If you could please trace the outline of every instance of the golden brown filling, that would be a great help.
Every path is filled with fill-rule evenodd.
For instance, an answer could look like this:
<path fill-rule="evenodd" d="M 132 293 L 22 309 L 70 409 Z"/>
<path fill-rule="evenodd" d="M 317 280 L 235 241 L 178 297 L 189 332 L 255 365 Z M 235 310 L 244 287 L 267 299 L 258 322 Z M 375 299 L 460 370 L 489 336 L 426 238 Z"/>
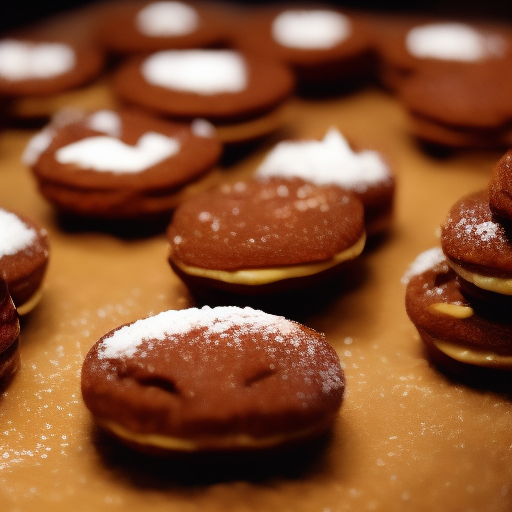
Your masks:
<path fill-rule="evenodd" d="M 256 285 L 262 285 L 286 279 L 313 275 L 355 258 L 360 255 L 364 248 L 367 235 L 363 235 L 353 246 L 335 255 L 329 260 L 298 265 L 283 266 L 257 269 L 245 269 L 232 271 L 208 269 L 186 265 L 178 261 L 173 260 L 176 265 L 184 272 L 190 275 L 217 280 L 233 284 Z"/>
<path fill-rule="evenodd" d="M 453 359 L 465 363 L 488 367 L 506 369 L 512 369 L 512 356 L 502 355 L 486 351 L 473 350 L 450 342 L 434 339 L 432 339 L 433 344 L 442 352 Z"/>
<path fill-rule="evenodd" d="M 490 368 L 495 368 L 505 370 L 512 370 L 512 356 L 507 356 L 481 350 L 475 350 L 469 349 L 448 341 L 444 341 L 431 338 L 432 343 L 442 352 L 453 359 L 460 362 L 480 366 L 486 366 Z"/>
<path fill-rule="evenodd" d="M 43 294 L 43 286 L 40 286 L 34 293 L 26 302 L 17 307 L 17 311 L 19 315 L 24 315 L 31 311 L 37 304 L 40 300 Z"/>
<path fill-rule="evenodd" d="M 458 274 L 467 281 L 482 289 L 506 295 L 512 295 L 512 278 L 504 278 L 488 276 L 485 276 L 468 271 L 460 266 L 449 260 L 449 264 L 454 270 Z"/>
<path fill-rule="evenodd" d="M 189 452 L 203 449 L 205 443 L 202 443 L 200 439 L 196 441 L 189 439 L 154 433 L 148 433 L 144 434 L 131 431 L 120 425 L 114 422 L 106 420 L 102 420 L 98 422 L 104 429 L 111 432 L 119 438 L 145 446 L 149 446 L 169 450 L 185 451 Z M 319 427 L 311 427 L 296 432 L 276 434 L 258 438 L 244 434 L 234 434 L 226 435 L 211 440 L 210 438 L 206 439 L 206 445 L 219 449 L 232 447 L 245 448 L 262 448 L 276 446 L 285 442 L 308 437 L 317 431 Z"/>
<path fill-rule="evenodd" d="M 431 312 L 438 313 L 450 316 L 461 319 L 468 318 L 472 316 L 474 312 L 472 308 L 468 306 L 464 306 L 455 304 L 446 303 L 440 302 L 442 303 L 435 303 L 430 305 L 429 308 Z"/>

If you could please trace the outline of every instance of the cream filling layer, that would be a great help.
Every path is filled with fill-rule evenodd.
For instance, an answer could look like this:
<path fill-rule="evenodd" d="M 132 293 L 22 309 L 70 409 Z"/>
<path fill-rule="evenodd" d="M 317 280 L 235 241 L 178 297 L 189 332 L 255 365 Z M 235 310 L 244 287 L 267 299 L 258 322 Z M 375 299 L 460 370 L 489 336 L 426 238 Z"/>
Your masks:
<path fill-rule="evenodd" d="M 462 319 L 471 317 L 475 313 L 471 307 L 454 304 L 444 303 L 434 303 L 429 306 L 429 310 L 435 313 L 447 315 L 456 318 Z"/>
<path fill-rule="evenodd" d="M 512 356 L 501 355 L 488 351 L 473 350 L 448 342 L 431 338 L 432 343 L 442 352 L 453 359 L 465 363 L 487 367 L 505 369 L 512 369 Z"/>
<path fill-rule="evenodd" d="M 137 444 L 142 446 L 153 447 L 168 450 L 184 451 L 189 452 L 202 450 L 207 447 L 212 449 L 245 448 L 267 448 L 279 445 L 297 439 L 306 438 L 316 433 L 319 427 L 312 427 L 285 434 L 279 434 L 271 435 L 259 438 L 244 434 L 232 434 L 219 436 L 215 438 L 207 438 L 203 440 L 200 438 L 196 441 L 189 439 L 153 433 L 140 433 L 134 432 L 117 423 L 106 420 L 101 420 L 97 422 L 105 429 L 120 438 Z"/>
<path fill-rule="evenodd" d="M 512 295 L 512 278 L 504 278 L 480 275 L 466 270 L 459 265 L 448 260 L 449 264 L 457 274 L 467 281 L 482 289 L 506 295 Z"/>
<path fill-rule="evenodd" d="M 34 293 L 27 301 L 18 307 L 17 305 L 17 311 L 19 315 L 24 315 L 31 311 L 37 304 L 40 300 L 43 294 L 43 286 L 40 286 Z"/>
<path fill-rule="evenodd" d="M 355 258 L 360 255 L 364 248 L 366 240 L 365 233 L 353 246 L 346 250 L 333 256 L 330 260 L 306 264 L 253 269 L 244 269 L 233 271 L 218 270 L 189 266 L 173 259 L 173 262 L 186 274 L 225 282 L 231 284 L 254 285 L 260 285 L 267 284 L 287 279 L 307 276 L 316 274 L 333 267 L 341 263 Z"/>

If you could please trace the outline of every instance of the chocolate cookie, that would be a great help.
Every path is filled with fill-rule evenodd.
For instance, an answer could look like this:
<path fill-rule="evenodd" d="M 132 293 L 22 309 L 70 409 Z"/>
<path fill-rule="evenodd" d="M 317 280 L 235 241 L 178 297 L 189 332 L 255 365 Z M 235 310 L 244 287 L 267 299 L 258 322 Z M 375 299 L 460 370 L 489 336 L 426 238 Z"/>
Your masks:
<path fill-rule="evenodd" d="M 46 230 L 27 218 L 4 209 L 0 208 L 0 231 L 2 235 L 0 239 L 0 277 L 6 281 L 10 295 L 20 315 L 26 314 L 35 306 L 42 296 L 42 285 L 48 262 L 50 246 Z"/>
<path fill-rule="evenodd" d="M 345 381 L 337 354 L 321 334 L 297 323 L 253 309 L 230 307 L 212 309 L 206 308 L 166 312 L 116 328 L 99 339 L 90 350 L 83 363 L 81 381 L 84 402 L 100 426 L 125 444 L 144 452 L 164 454 L 265 450 L 308 440 L 326 431 L 335 419 L 343 397 Z"/>
<path fill-rule="evenodd" d="M 20 328 L 18 316 L 4 279 L 0 278 L 0 389 L 4 388 L 18 370 L 20 362 L 19 345 L 19 340 Z"/>
<path fill-rule="evenodd" d="M 235 46 L 245 51 L 276 59 L 290 66 L 293 69 L 300 87 L 325 87 L 329 85 L 350 82 L 368 75 L 372 65 L 372 41 L 370 29 L 361 16 L 353 13 L 346 13 L 337 9 L 315 6 L 303 7 L 253 9 L 240 18 L 233 28 Z"/>
<path fill-rule="evenodd" d="M 103 65 L 103 55 L 91 46 L 64 41 L 55 41 L 28 39 L 5 38 L 0 40 L 0 95 L 15 98 L 27 96 L 45 96 L 59 93 L 84 84 L 98 75 Z"/>
<path fill-rule="evenodd" d="M 403 80 L 399 89 L 399 97 L 409 115 L 410 129 L 413 134 L 423 141 L 449 147 L 463 147 L 496 148 L 509 146 L 512 140 L 512 132 L 510 125 L 512 118 L 512 100 L 506 92 L 512 84 L 512 59 L 506 63 L 490 61 L 468 65 L 464 63 L 440 63 L 434 66 L 424 66 L 413 75 Z"/>
<path fill-rule="evenodd" d="M 512 233 L 510 224 L 501 222 L 491 211 L 489 205 L 489 195 L 487 191 L 480 191 L 464 197 L 455 203 L 450 210 L 442 227 L 441 238 L 441 245 L 450 265 L 460 277 L 464 281 L 482 290 L 506 295 L 512 295 Z"/>
<path fill-rule="evenodd" d="M 224 42 L 226 35 L 226 24 L 223 18 L 222 11 L 204 3 L 169 1 L 147 1 L 124 3 L 118 2 L 107 6 L 98 17 L 96 34 L 98 43 L 107 50 L 117 54 L 146 53 L 166 49 L 179 49 L 209 47 L 219 45 Z"/>
<path fill-rule="evenodd" d="M 512 218 L 512 150 L 509 150 L 499 161 L 492 171 L 489 186 L 489 207 L 493 213 L 511 221 Z"/>
<path fill-rule="evenodd" d="M 377 46 L 381 61 L 379 75 L 382 83 L 395 90 L 401 86 L 403 79 L 420 71 L 425 67 L 432 67 L 455 64 L 467 67 L 489 63 L 504 63 L 512 57 L 512 35 L 501 27 L 480 23 L 445 20 L 413 20 L 403 19 L 394 21 L 387 29 L 383 30 Z"/>
<path fill-rule="evenodd" d="M 166 50 L 143 57 L 134 57 L 121 66 L 115 77 L 113 87 L 118 96 L 129 103 L 147 108 L 154 112 L 174 119 L 189 120 L 203 117 L 215 125 L 218 137 L 224 142 L 234 142 L 248 140 L 266 134 L 280 126 L 282 122 L 279 109 L 294 90 L 294 80 L 292 72 L 283 64 L 247 55 L 231 50 Z"/>
<path fill-rule="evenodd" d="M 510 314 L 510 301 L 495 301 L 491 302 L 469 299 L 462 293 L 458 276 L 453 270 L 440 249 L 436 248 L 420 255 L 409 272 L 405 299 L 407 313 L 436 362 L 449 369 L 458 373 L 465 373 L 471 367 L 481 367 L 499 370 L 512 370 L 512 348 L 510 344 L 512 333 L 512 318 Z"/>
<path fill-rule="evenodd" d="M 368 236 L 379 234 L 389 229 L 392 219 L 395 188 L 395 177 L 385 156 L 378 151 L 370 150 L 354 151 L 346 140 L 335 128 L 331 128 L 321 141 L 315 140 L 283 141 L 277 144 L 264 159 L 255 172 L 257 178 L 265 178 L 270 176 L 291 177 L 298 177 L 319 185 L 333 184 L 348 190 L 361 200 L 365 211 L 365 229 Z"/>
<path fill-rule="evenodd" d="M 211 288 L 252 295 L 299 288 L 339 271 L 345 263 L 354 259 L 363 251 L 365 241 L 363 205 L 354 195 L 336 186 L 320 186 L 298 179 L 270 178 L 266 181 L 250 180 L 223 185 L 213 190 L 198 195 L 182 204 L 175 212 L 167 231 L 170 248 L 169 262 L 178 275 L 195 291 Z"/>
<path fill-rule="evenodd" d="M 210 173 L 221 155 L 222 147 L 207 123 L 200 121 L 189 124 L 160 120 L 139 112 L 127 110 L 101 110 L 90 114 L 78 114 L 77 118 L 58 117 L 56 121 L 36 136 L 27 146 L 24 157 L 25 163 L 30 166 L 37 181 L 41 194 L 61 211 L 94 218 L 111 219 L 139 219 L 168 214 L 179 202 L 205 185 L 211 177 Z"/>

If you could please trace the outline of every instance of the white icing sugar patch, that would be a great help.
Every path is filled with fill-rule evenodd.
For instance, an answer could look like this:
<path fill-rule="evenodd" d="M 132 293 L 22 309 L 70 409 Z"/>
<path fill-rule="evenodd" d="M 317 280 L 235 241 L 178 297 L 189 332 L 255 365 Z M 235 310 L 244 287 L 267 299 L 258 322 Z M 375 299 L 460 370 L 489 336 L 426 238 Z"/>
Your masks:
<path fill-rule="evenodd" d="M 192 133 L 196 136 L 203 138 L 214 138 L 216 134 L 215 126 L 205 119 L 197 118 L 191 121 L 191 127 Z"/>
<path fill-rule="evenodd" d="M 192 33 L 197 29 L 199 22 L 199 16 L 194 8 L 181 2 L 165 1 L 150 3 L 138 12 L 135 21 L 137 29 L 143 34 L 150 37 L 170 37 L 183 36 Z"/>
<path fill-rule="evenodd" d="M 143 61 L 141 71 L 145 79 L 151 84 L 169 89 L 206 95 L 211 95 L 223 93 L 237 93 L 242 91 L 246 88 L 247 80 L 247 73 L 244 59 L 239 53 L 229 50 L 168 50 L 155 53 Z"/>
<path fill-rule="evenodd" d="M 99 172 L 126 173 L 137 173 L 157 164 L 179 152 L 180 144 L 176 139 L 167 137 L 161 134 L 153 132 L 148 132 L 140 137 L 135 146 L 129 145 L 116 138 L 108 136 L 99 136 L 86 138 L 63 147 L 56 151 L 55 158 L 60 164 L 74 164 L 83 168 L 92 169 Z"/>
<path fill-rule="evenodd" d="M 350 36 L 351 32 L 351 24 L 349 19 L 345 16 L 334 11 L 326 10 L 286 10 L 281 13 L 273 20 L 272 27 L 272 33 L 274 40 L 283 46 L 294 48 L 318 50 L 331 48 L 342 42 Z"/>
<path fill-rule="evenodd" d="M 35 239 L 37 235 L 36 231 L 32 228 L 28 226 L 16 215 L 0 208 L 0 257 L 8 255 L 13 255 L 31 245 Z"/>
<path fill-rule="evenodd" d="M 471 238 L 471 240 L 477 247 L 481 242 L 486 243 L 493 240 L 499 236 L 500 225 L 492 221 L 486 221 L 479 223 L 477 223 L 474 210 L 468 209 L 464 212 L 464 216 L 454 225 L 454 231 L 458 239 L 464 239 Z M 448 223 L 453 223 L 451 216 L 447 220 Z"/>
<path fill-rule="evenodd" d="M 169 310 L 148 318 L 139 320 L 116 331 L 109 337 L 104 339 L 99 349 L 98 354 L 100 358 L 132 357 L 136 352 L 140 344 L 145 340 L 163 340 L 167 337 L 179 336 L 187 333 L 191 330 L 204 327 L 206 331 L 203 336 L 207 337 L 211 334 L 217 334 L 236 329 L 232 334 L 234 339 L 238 333 L 257 332 L 269 335 L 278 333 L 287 334 L 301 330 L 292 322 L 283 318 L 250 308 L 224 307 L 211 308 L 207 306 L 200 309 L 194 308 L 182 310 Z"/>
<path fill-rule="evenodd" d="M 95 112 L 88 117 L 86 122 L 88 127 L 93 130 L 107 134 L 113 137 L 120 137 L 122 132 L 122 123 L 120 117 L 116 112 L 106 109 Z"/>
<path fill-rule="evenodd" d="M 21 156 L 21 160 L 24 165 L 31 166 L 37 162 L 40 156 L 50 145 L 54 137 L 55 131 L 50 125 L 39 132 L 30 139 Z"/>
<path fill-rule="evenodd" d="M 271 364 L 270 368 L 280 367 L 282 379 L 288 378 L 289 371 L 303 376 L 306 382 L 318 378 L 323 394 L 344 387 L 343 379 L 339 372 L 338 361 L 326 356 L 329 348 L 324 339 L 313 336 L 303 330 L 301 326 L 283 317 L 269 314 L 252 308 L 226 307 L 211 308 L 207 306 L 200 309 L 192 308 L 178 311 L 170 310 L 122 327 L 105 337 L 98 346 L 97 355 L 100 360 L 109 359 L 137 357 L 137 352 L 144 344 L 144 352 L 163 343 L 171 345 L 182 342 L 184 346 L 200 344 L 203 354 L 208 347 L 221 345 L 218 349 L 243 354 L 245 343 L 253 340 L 258 349 L 267 352 L 271 359 L 275 359 L 276 345 L 281 345 L 286 354 L 293 351 L 293 357 L 281 359 Z M 312 365 L 318 368 L 316 377 L 309 369 Z M 195 335 L 186 337 L 193 330 Z"/>
<path fill-rule="evenodd" d="M 74 51 L 70 46 L 60 43 L 33 43 L 21 41 L 13 39 L 5 39 L 0 42 L 0 75 L 5 79 L 13 81 L 18 81 L 32 79 L 50 79 L 54 77 L 68 72 L 74 68 L 76 59 Z"/>
<path fill-rule="evenodd" d="M 495 223 L 491 221 L 487 221 L 474 226 L 474 231 L 477 236 L 484 242 L 489 241 L 497 237 L 499 226 Z"/>
<path fill-rule="evenodd" d="M 406 37 L 406 47 L 410 54 L 419 58 L 431 58 L 469 62 L 481 60 L 493 56 L 499 57 L 504 54 L 505 42 L 499 35 L 485 35 L 469 25 L 462 23 L 434 23 L 415 27 L 409 31 Z"/>
<path fill-rule="evenodd" d="M 319 185 L 334 184 L 359 192 L 364 192 L 370 185 L 380 183 L 390 179 L 391 175 L 389 169 L 377 151 L 364 150 L 358 153 L 353 152 L 345 138 L 334 128 L 328 131 L 323 140 L 285 141 L 277 144 L 260 165 L 256 171 L 256 177 L 264 178 L 273 176 L 277 176 L 290 178 L 299 177 Z"/>
<path fill-rule="evenodd" d="M 407 284 L 411 278 L 428 270 L 445 261 L 445 255 L 440 247 L 434 247 L 423 252 L 413 261 L 405 273 L 401 280 L 403 284 Z"/>

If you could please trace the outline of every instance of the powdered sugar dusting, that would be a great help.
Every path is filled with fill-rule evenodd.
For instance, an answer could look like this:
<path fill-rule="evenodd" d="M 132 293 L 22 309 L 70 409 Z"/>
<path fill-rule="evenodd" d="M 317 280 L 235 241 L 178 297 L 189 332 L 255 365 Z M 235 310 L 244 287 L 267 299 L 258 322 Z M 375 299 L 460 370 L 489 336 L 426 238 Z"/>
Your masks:
<path fill-rule="evenodd" d="M 434 247 L 423 252 L 413 261 L 401 279 L 402 283 L 407 284 L 411 278 L 424 272 L 432 268 L 441 263 L 446 259 L 441 247 Z"/>
<path fill-rule="evenodd" d="M 477 245 L 489 242 L 497 238 L 500 232 L 500 225 L 491 220 L 483 220 L 477 211 L 472 208 L 465 208 L 460 211 L 461 216 L 457 223 L 450 214 L 446 221 L 446 225 L 451 225 L 455 236 L 458 239 L 465 240 L 470 239 Z"/>
<path fill-rule="evenodd" d="M 420 58 L 433 58 L 445 60 L 452 60 L 469 62 L 481 60 L 493 56 L 501 56 L 504 52 L 505 41 L 498 35 L 485 35 L 469 25 L 462 23 L 435 23 L 415 27 L 409 32 L 406 38 L 406 47 L 411 54 Z"/>
<path fill-rule="evenodd" d="M 67 44 L 46 42 L 34 43 L 12 39 L 5 39 L 0 42 L 0 75 L 5 79 L 13 81 L 18 81 L 32 79 L 50 79 L 70 71 L 75 65 L 75 51 Z"/>
<path fill-rule="evenodd" d="M 197 118 L 191 121 L 191 129 L 194 135 L 198 137 L 207 138 L 214 138 L 216 133 L 215 126 L 205 119 Z"/>
<path fill-rule="evenodd" d="M 104 109 L 91 114 L 87 119 L 87 124 L 90 129 L 115 137 L 120 137 L 122 132 L 122 123 L 118 114 L 112 110 Z"/>
<path fill-rule="evenodd" d="M 150 37 L 172 37 L 183 36 L 191 33 L 196 30 L 199 22 L 199 16 L 194 8 L 182 2 L 168 1 L 159 1 L 150 3 L 140 10 L 137 14 L 135 21 L 136 26 L 141 33 Z"/>
<path fill-rule="evenodd" d="M 149 168 L 178 153 L 181 145 L 177 139 L 154 132 L 147 132 L 139 138 L 135 146 L 129 145 L 115 137 L 105 136 L 88 137 L 63 147 L 56 151 L 55 158 L 60 164 L 74 164 L 87 169 L 92 169 L 99 172 L 126 173 L 137 173 Z"/>
<path fill-rule="evenodd" d="M 103 339 L 98 348 L 98 359 L 133 358 L 144 342 L 159 343 L 170 343 L 195 330 L 187 343 L 223 344 L 234 349 L 241 348 L 241 337 L 254 335 L 254 343 L 261 343 L 261 350 L 266 350 L 272 356 L 275 350 L 275 344 L 281 344 L 294 351 L 296 364 L 305 368 L 313 361 L 321 362 L 325 347 L 318 337 L 312 336 L 303 330 L 302 326 L 283 317 L 269 314 L 252 308 L 226 307 L 211 308 L 206 305 L 202 308 L 193 308 L 182 310 L 170 310 L 122 327 Z M 327 393 L 344 385 L 337 365 L 323 365 L 319 368 L 323 392 Z"/>
<path fill-rule="evenodd" d="M 169 310 L 154 316 L 139 320 L 114 332 L 111 336 L 105 339 L 99 352 L 101 358 L 132 357 L 135 353 L 139 345 L 145 340 L 163 340 L 167 337 L 183 335 L 196 328 L 206 327 L 205 336 L 233 329 L 240 332 L 289 333 L 294 329 L 299 333 L 300 331 L 296 325 L 282 317 L 272 315 L 250 308 L 227 307 L 211 308 L 206 306 L 202 308 L 191 308 L 184 310 Z"/>
<path fill-rule="evenodd" d="M 482 241 L 486 242 L 496 238 L 498 231 L 498 225 L 492 221 L 488 221 L 475 225 L 473 228 L 476 235 L 480 237 Z"/>
<path fill-rule="evenodd" d="M 29 246 L 35 239 L 37 235 L 36 231 L 32 228 L 28 226 L 16 215 L 3 209 L 0 209 L 0 257 L 8 255 L 13 255 Z"/>
<path fill-rule="evenodd" d="M 56 132 L 52 126 L 47 126 L 30 139 L 23 152 L 21 158 L 22 163 L 28 166 L 34 165 L 38 160 L 40 156 L 50 145 Z"/>
<path fill-rule="evenodd" d="M 281 13 L 273 20 L 272 27 L 272 34 L 275 41 L 286 47 L 316 50 L 328 49 L 333 47 L 347 39 L 351 34 L 351 23 L 347 16 L 337 12 L 329 10 L 286 10 Z"/>
<path fill-rule="evenodd" d="M 205 95 L 211 95 L 223 93 L 237 93 L 242 91 L 246 88 L 247 76 L 245 61 L 238 52 L 229 50 L 166 50 L 154 54 L 145 59 L 141 67 L 142 76 L 150 83 L 157 86 L 180 91 L 189 92 Z"/>
<path fill-rule="evenodd" d="M 314 140 L 298 141 L 285 141 L 277 144 L 260 165 L 256 171 L 256 177 L 262 178 L 273 176 L 278 176 L 287 178 L 298 177 L 315 183 L 319 185 L 334 184 L 359 192 L 365 192 L 370 185 L 388 181 L 391 176 L 390 170 L 377 151 L 365 150 L 357 153 L 352 150 L 346 140 L 337 129 L 331 128 L 321 141 Z"/>

